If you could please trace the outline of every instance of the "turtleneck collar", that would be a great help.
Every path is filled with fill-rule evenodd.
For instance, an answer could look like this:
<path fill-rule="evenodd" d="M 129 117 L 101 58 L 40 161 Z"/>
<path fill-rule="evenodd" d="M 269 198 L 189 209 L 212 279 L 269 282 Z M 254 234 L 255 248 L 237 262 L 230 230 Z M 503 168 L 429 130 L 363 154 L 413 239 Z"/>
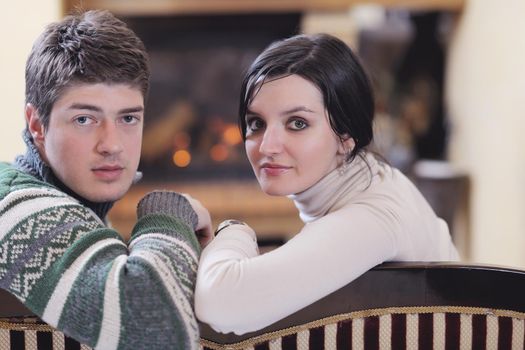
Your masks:
<path fill-rule="evenodd" d="M 23 139 L 27 146 L 26 154 L 16 157 L 13 165 L 17 169 L 33 176 L 40 180 L 50 184 L 78 200 L 81 203 L 94 211 L 101 220 L 105 221 L 106 216 L 114 203 L 113 201 L 105 202 L 92 202 L 80 196 L 74 192 L 55 176 L 52 170 L 42 159 L 37 148 L 33 142 L 32 136 L 26 128 L 23 133 Z"/>
<path fill-rule="evenodd" d="M 345 166 L 336 168 L 311 187 L 300 193 L 288 196 L 289 198 L 293 200 L 300 213 L 301 220 L 306 223 L 313 221 L 329 213 L 339 209 L 343 206 L 358 193 L 366 189 L 371 183 L 373 176 L 377 174 L 379 170 L 379 166 L 378 162 L 372 154 L 364 152 L 357 155 L 352 162 Z"/>

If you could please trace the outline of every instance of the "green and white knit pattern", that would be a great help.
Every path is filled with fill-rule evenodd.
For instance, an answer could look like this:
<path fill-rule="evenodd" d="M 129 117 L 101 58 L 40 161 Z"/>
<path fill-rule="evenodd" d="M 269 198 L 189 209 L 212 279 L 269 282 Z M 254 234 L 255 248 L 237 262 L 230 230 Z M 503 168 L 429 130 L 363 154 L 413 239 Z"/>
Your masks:
<path fill-rule="evenodd" d="M 22 189 L 6 196 L 0 206 L 0 243 L 0 279 L 2 288 L 8 288 L 23 301 L 25 301 L 33 286 L 53 263 L 62 256 L 68 247 L 68 243 L 76 240 L 84 234 L 103 226 L 101 222 L 84 208 L 80 206 L 70 198 L 55 190 L 43 188 L 41 189 Z M 6 234 L 10 239 L 3 239 Z M 19 273 L 23 268 L 24 274 Z"/>
<path fill-rule="evenodd" d="M 123 242 L 117 232 L 105 226 L 95 214 L 76 200 L 28 175 L 0 163 L 0 287 L 13 293 L 46 322 L 81 342 L 98 349 L 190 349 L 198 347 L 198 329 L 193 310 L 193 293 L 200 247 L 191 228 L 176 217 L 158 213 L 146 215 L 136 223 L 129 246 Z"/>

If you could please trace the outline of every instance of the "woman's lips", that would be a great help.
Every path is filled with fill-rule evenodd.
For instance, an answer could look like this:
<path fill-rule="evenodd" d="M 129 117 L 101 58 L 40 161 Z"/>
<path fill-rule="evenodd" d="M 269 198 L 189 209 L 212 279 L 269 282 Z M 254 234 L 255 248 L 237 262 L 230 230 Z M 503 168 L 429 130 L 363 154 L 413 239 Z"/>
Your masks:
<path fill-rule="evenodd" d="M 281 175 L 285 173 L 289 170 L 291 169 L 291 167 L 278 164 L 268 164 L 266 163 L 261 166 L 261 170 L 265 175 L 270 176 L 277 176 Z"/>

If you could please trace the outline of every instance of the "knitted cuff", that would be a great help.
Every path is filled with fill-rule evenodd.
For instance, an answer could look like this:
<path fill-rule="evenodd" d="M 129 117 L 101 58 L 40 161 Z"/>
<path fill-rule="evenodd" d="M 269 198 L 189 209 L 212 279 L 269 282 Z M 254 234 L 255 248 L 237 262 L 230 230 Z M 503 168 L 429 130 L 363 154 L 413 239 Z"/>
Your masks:
<path fill-rule="evenodd" d="M 163 214 L 179 218 L 194 230 L 196 229 L 198 222 L 198 217 L 188 200 L 185 197 L 178 193 L 169 191 L 154 191 L 145 195 L 139 202 L 137 206 L 137 217 L 139 219 L 148 214 Z"/>

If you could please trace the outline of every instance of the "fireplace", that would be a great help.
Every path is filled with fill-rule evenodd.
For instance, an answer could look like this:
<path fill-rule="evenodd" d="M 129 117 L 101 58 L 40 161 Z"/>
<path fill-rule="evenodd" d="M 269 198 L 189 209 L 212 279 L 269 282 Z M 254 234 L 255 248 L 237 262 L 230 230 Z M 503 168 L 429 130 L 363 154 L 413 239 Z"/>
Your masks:
<path fill-rule="evenodd" d="M 286 198 L 266 196 L 259 188 L 246 158 L 237 124 L 237 114 L 240 84 L 244 72 L 259 53 L 272 42 L 304 31 L 305 16 L 303 12 L 275 12 L 267 13 L 176 15 L 157 16 L 135 15 L 121 16 L 143 40 L 151 58 L 152 73 L 150 94 L 147 102 L 143 149 L 140 168 L 145 178 L 111 211 L 111 220 L 120 232 L 130 232 L 134 219 L 135 205 L 143 194 L 154 189 L 167 189 L 189 193 L 202 202 L 210 211 L 215 226 L 224 219 L 233 218 L 247 221 L 257 232 L 261 240 L 287 239 L 294 235 L 302 226 L 293 203 Z M 437 13 L 416 13 L 411 15 L 414 29 L 418 26 L 428 30 L 413 31 L 401 29 L 409 26 L 408 13 L 389 11 L 383 27 L 373 30 L 362 30 L 354 43 L 373 78 L 376 92 L 378 139 L 390 141 L 380 152 L 394 165 L 407 172 L 414 158 L 412 141 L 404 143 L 413 125 L 422 125 L 420 121 L 435 120 L 436 124 L 424 123 L 425 131 L 408 136 L 424 145 L 423 141 L 430 140 L 431 152 L 421 146 L 420 156 L 442 157 L 444 148 L 443 115 L 440 104 L 442 84 L 442 49 L 436 41 L 436 29 L 441 15 Z M 332 29 L 350 37 L 351 19 L 346 17 L 339 21 L 318 19 L 313 20 L 329 26 L 312 30 L 328 32 Z M 421 96 L 408 88 L 401 101 L 396 93 L 403 87 L 400 83 L 421 81 L 422 76 L 431 93 Z M 422 60 L 412 60 L 407 58 L 421 57 L 421 51 L 438 60 L 430 62 L 425 72 L 413 71 L 414 64 L 421 66 Z M 417 123 L 411 119 L 415 105 L 417 114 Z M 434 44 L 432 52 L 424 45 L 430 42 Z M 395 24 L 401 22 L 406 26 L 399 29 Z M 437 135 L 437 141 L 427 135 Z M 400 134 L 400 141 L 393 137 Z"/>
<path fill-rule="evenodd" d="M 139 168 L 144 174 L 142 181 L 133 187 L 125 197 L 114 206 L 110 213 L 110 219 L 114 227 L 127 238 L 135 221 L 135 205 L 146 192 L 156 189 L 166 189 L 190 194 L 202 202 L 210 211 L 214 226 L 225 219 L 234 218 L 246 221 L 258 232 L 260 244 L 279 244 L 296 233 L 302 225 L 292 202 L 285 197 L 269 197 L 260 190 L 246 157 L 237 123 L 237 115 L 240 84 L 244 72 L 259 53 L 272 42 L 299 33 L 301 13 L 273 13 L 263 14 L 176 16 L 145 16 L 121 17 L 142 38 L 150 55 L 152 71 L 150 92 L 147 102 L 142 156 Z"/>
<path fill-rule="evenodd" d="M 243 73 L 259 53 L 271 42 L 297 33 L 300 23 L 300 13 L 277 14 L 240 15 L 173 16 L 165 17 L 132 17 L 124 19 L 143 40 L 150 55 L 152 68 L 151 89 L 146 108 L 146 118 L 141 166 L 145 183 L 157 182 L 204 181 L 226 179 L 252 179 L 253 175 L 245 156 L 240 133 L 237 126 L 237 113 L 240 85 Z"/>

